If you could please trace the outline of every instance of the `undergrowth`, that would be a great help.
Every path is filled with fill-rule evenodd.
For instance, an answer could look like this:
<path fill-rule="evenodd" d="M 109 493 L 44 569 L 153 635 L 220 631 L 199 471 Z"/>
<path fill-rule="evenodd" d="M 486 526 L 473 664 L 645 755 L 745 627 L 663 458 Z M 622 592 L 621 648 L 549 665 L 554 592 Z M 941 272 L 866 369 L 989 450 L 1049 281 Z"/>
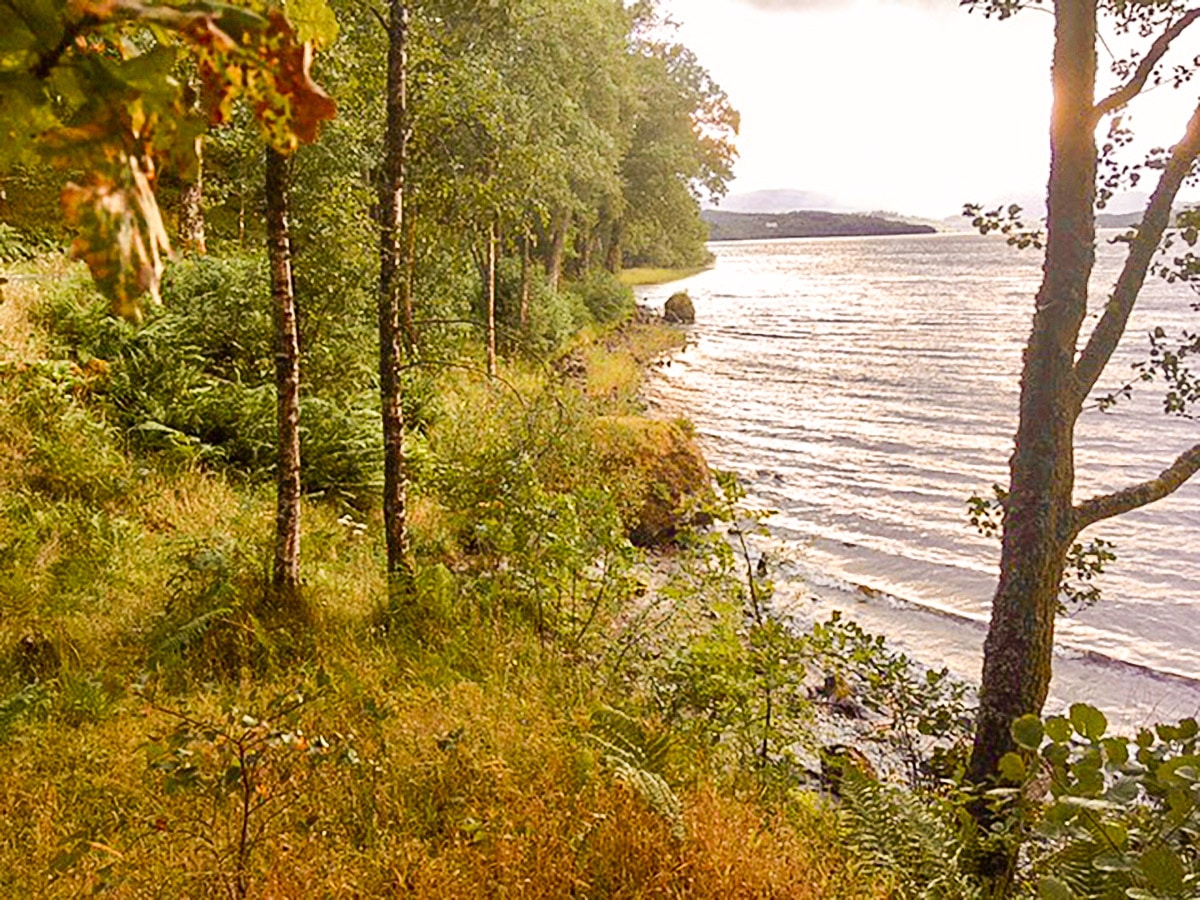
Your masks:
<path fill-rule="evenodd" d="M 581 336 L 582 372 L 514 360 L 492 384 L 466 368 L 445 368 L 413 411 L 411 519 L 419 564 L 417 597 L 403 611 L 387 607 L 380 516 L 366 499 L 377 446 L 357 443 L 369 420 L 352 370 L 312 402 L 340 403 L 347 419 L 309 409 L 309 455 L 319 475 L 304 506 L 304 574 L 310 621 L 280 622 L 265 602 L 274 498 L 262 479 L 264 351 L 257 262 L 195 264 L 175 274 L 168 304 L 139 331 L 100 317 L 72 275 L 23 282 L 0 309 L 0 868 L 1 896 L 238 897 L 539 897 L 856 898 L 889 896 L 845 851 L 825 801 L 791 783 L 745 774 L 764 732 L 710 681 L 704 695 L 730 714 L 706 723 L 697 703 L 662 705 L 663 649 L 669 640 L 720 642 L 736 668 L 781 661 L 780 647 L 742 644 L 742 575 L 710 551 L 672 550 L 692 574 L 662 590 L 659 570 L 628 540 L 642 509 L 613 488 L 654 493 L 660 460 L 629 455 L 619 478 L 598 477 L 591 442 L 597 420 L 635 415 L 637 362 L 674 339 L 644 324 Z M 589 295 L 598 315 L 618 314 L 623 296 L 601 284 Z M 785 686 L 774 669 L 750 683 L 755 703 Z M 778 719 L 766 732 L 773 760 L 792 735 Z M 184 288 L 194 304 L 169 300 Z"/>

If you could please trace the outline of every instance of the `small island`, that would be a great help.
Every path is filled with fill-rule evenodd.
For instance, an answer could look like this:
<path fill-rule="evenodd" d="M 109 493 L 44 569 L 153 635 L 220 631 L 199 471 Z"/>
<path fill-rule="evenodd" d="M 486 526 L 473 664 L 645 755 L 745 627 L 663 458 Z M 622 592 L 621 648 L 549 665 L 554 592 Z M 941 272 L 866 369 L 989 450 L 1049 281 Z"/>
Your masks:
<path fill-rule="evenodd" d="M 739 213 L 716 210 L 703 210 L 702 217 L 709 227 L 709 237 L 712 241 L 757 240 L 777 238 L 798 238 L 848 236 L 915 235 L 936 233 L 936 229 L 929 225 L 888 219 L 877 215 L 836 213 L 824 211 L 800 210 L 783 213 Z"/>

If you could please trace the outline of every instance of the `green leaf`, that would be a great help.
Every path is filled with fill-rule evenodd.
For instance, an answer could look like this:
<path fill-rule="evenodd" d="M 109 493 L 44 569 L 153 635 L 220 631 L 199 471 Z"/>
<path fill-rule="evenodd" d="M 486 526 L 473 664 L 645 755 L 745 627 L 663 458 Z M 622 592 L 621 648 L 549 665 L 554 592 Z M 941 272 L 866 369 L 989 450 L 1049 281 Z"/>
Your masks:
<path fill-rule="evenodd" d="M 1184 866 L 1175 850 L 1167 844 L 1157 844 L 1145 852 L 1141 857 L 1139 865 L 1153 888 L 1158 892 L 1173 895 L 1181 895 L 1184 888 Z"/>
<path fill-rule="evenodd" d="M 1117 781 L 1108 791 L 1106 796 L 1109 800 L 1126 805 L 1135 801 L 1140 795 L 1139 782 L 1133 778 L 1124 778 Z"/>
<path fill-rule="evenodd" d="M 1123 739 L 1109 738 L 1102 741 L 1105 755 L 1109 762 L 1116 766 L 1123 766 L 1129 761 L 1129 753 L 1128 746 Z"/>
<path fill-rule="evenodd" d="M 333 44 L 338 35 L 338 23 L 333 11 L 325 0 L 288 0 L 286 12 L 289 21 L 295 30 L 298 39 L 302 42 L 311 42 L 320 47 L 327 47 Z"/>
<path fill-rule="evenodd" d="M 1070 711 L 1070 720 L 1077 733 L 1091 740 L 1099 740 L 1104 735 L 1108 725 L 1107 719 L 1101 711 L 1087 704 L 1078 703 L 1071 706 Z"/>
<path fill-rule="evenodd" d="M 1158 768 L 1155 774 L 1161 784 L 1166 786 L 1191 785 L 1197 780 L 1197 769 L 1200 765 L 1200 758 L 1195 755 L 1185 755 L 1163 762 Z"/>
<path fill-rule="evenodd" d="M 1040 746 L 1045 733 L 1041 720 L 1037 716 L 1029 714 L 1021 717 L 1014 721 L 1011 727 L 1011 734 L 1018 745 L 1026 749 L 1035 750 Z"/>
<path fill-rule="evenodd" d="M 1043 876 L 1038 882 L 1038 894 L 1039 900 L 1074 900 L 1076 895 L 1064 882 L 1052 876 Z"/>
<path fill-rule="evenodd" d="M 1066 764 L 1070 754 L 1069 748 L 1063 744 L 1057 743 L 1049 744 L 1042 750 L 1042 756 L 1049 762 L 1056 766 L 1062 766 Z"/>
<path fill-rule="evenodd" d="M 998 766 L 1001 776 L 1006 780 L 1012 782 L 1022 782 L 1026 776 L 1026 767 L 1021 755 L 1011 752 L 1004 755 L 999 762 Z"/>
<path fill-rule="evenodd" d="M 1111 845 L 1120 849 L 1124 849 L 1128 842 L 1128 831 L 1126 827 L 1119 822 L 1104 822 L 1099 825 L 1099 829 Z"/>
<path fill-rule="evenodd" d="M 1047 736 L 1056 743 L 1065 743 L 1070 740 L 1073 733 L 1073 729 L 1069 720 L 1062 716 L 1055 716 L 1045 720 L 1044 727 Z"/>

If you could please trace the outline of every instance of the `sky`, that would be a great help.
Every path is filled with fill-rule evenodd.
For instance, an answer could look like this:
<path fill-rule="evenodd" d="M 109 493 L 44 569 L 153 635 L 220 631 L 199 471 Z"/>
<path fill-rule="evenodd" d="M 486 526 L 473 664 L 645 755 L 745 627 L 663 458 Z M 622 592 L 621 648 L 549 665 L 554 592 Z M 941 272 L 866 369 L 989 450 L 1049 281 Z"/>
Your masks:
<path fill-rule="evenodd" d="M 1030 9 L 1003 22 L 961 9 L 956 0 L 665 0 L 663 7 L 679 25 L 677 39 L 695 51 L 743 116 L 733 193 L 779 188 L 812 191 L 830 198 L 829 207 L 890 211 L 936 218 L 957 214 L 965 202 L 1035 204 L 1044 196 L 1048 167 L 1048 133 L 1053 16 Z M 1173 127 L 1181 130 L 1189 110 L 1179 111 L 1171 91 L 1160 89 L 1133 118 L 1153 137 L 1169 146 Z"/>

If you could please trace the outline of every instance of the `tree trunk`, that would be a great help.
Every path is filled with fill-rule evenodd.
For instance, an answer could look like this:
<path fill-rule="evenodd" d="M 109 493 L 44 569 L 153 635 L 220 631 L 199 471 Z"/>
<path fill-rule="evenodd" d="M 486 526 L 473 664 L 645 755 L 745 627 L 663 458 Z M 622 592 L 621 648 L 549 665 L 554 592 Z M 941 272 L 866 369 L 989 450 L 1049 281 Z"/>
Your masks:
<path fill-rule="evenodd" d="M 180 243 L 184 254 L 206 255 L 205 220 L 203 210 L 203 137 L 198 135 L 194 138 L 195 174 L 192 179 L 185 179 L 181 190 L 178 225 Z M 190 110 L 198 114 L 200 107 L 199 77 L 194 73 L 185 80 L 184 101 Z"/>
<path fill-rule="evenodd" d="M 622 266 L 622 254 L 621 243 L 623 231 L 621 220 L 614 220 L 611 225 L 605 256 L 605 266 L 608 271 L 615 275 L 620 273 Z"/>
<path fill-rule="evenodd" d="M 1066 553 L 1077 533 L 1072 497 L 1074 485 L 1073 433 L 1081 405 L 1074 372 L 1076 345 L 1087 307 L 1088 281 L 1094 264 L 1096 153 L 1093 112 L 1096 69 L 1096 0 L 1058 0 L 1053 78 L 1055 98 L 1051 130 L 1051 166 L 1048 195 L 1047 250 L 1031 335 L 1025 352 L 1016 446 L 1010 462 L 1010 489 L 1006 502 L 999 578 L 985 650 L 978 717 L 969 775 L 978 784 L 995 775 L 1000 758 L 1015 747 L 1009 728 L 1014 719 L 1026 714 L 1040 714 L 1048 692 L 1058 595 Z"/>
<path fill-rule="evenodd" d="M 410 211 L 410 215 L 402 215 L 402 223 L 404 235 L 404 244 L 403 277 L 401 287 L 401 301 L 406 348 L 410 355 L 416 354 L 419 340 L 419 332 L 416 322 L 413 300 L 413 287 L 415 271 L 416 245 L 416 231 L 414 218 Z"/>
<path fill-rule="evenodd" d="M 561 280 L 567 238 L 571 223 L 572 217 L 570 209 L 561 212 L 555 216 L 552 226 L 552 231 L 546 259 L 546 271 L 551 290 L 557 291 Z"/>
<path fill-rule="evenodd" d="M 273 567 L 274 598 L 282 610 L 295 611 L 300 603 L 300 516 L 301 482 L 299 420 L 300 353 L 296 307 L 292 276 L 288 208 L 290 165 L 287 157 L 269 148 L 266 157 L 266 190 L 268 247 L 274 321 L 278 428 L 276 530 Z"/>
<path fill-rule="evenodd" d="M 520 330 L 523 337 L 528 337 L 530 314 L 530 236 L 526 233 L 522 238 L 521 294 L 520 298 L 519 321 Z"/>
<path fill-rule="evenodd" d="M 179 239 L 184 254 L 204 255 L 207 251 L 206 246 L 205 221 L 203 210 L 203 140 L 198 136 L 195 140 L 196 168 L 195 177 L 185 182 L 181 191 L 179 213 Z"/>
<path fill-rule="evenodd" d="M 489 224 L 486 237 L 487 243 L 485 285 L 487 325 L 486 344 L 486 355 L 487 373 L 490 378 L 495 378 L 498 373 L 497 364 L 496 337 L 496 229 L 494 222 Z"/>
<path fill-rule="evenodd" d="M 403 201 L 406 171 L 407 94 L 406 89 L 408 10 L 403 0 L 390 0 L 386 131 L 384 145 L 385 178 L 380 197 L 381 233 L 379 304 L 381 410 L 385 457 L 383 513 L 387 547 L 387 569 L 392 599 L 404 599 L 412 590 L 414 574 L 409 552 L 407 525 L 407 476 L 405 456 L 401 374 L 403 362 L 402 350 L 401 301 L 403 242 Z"/>

